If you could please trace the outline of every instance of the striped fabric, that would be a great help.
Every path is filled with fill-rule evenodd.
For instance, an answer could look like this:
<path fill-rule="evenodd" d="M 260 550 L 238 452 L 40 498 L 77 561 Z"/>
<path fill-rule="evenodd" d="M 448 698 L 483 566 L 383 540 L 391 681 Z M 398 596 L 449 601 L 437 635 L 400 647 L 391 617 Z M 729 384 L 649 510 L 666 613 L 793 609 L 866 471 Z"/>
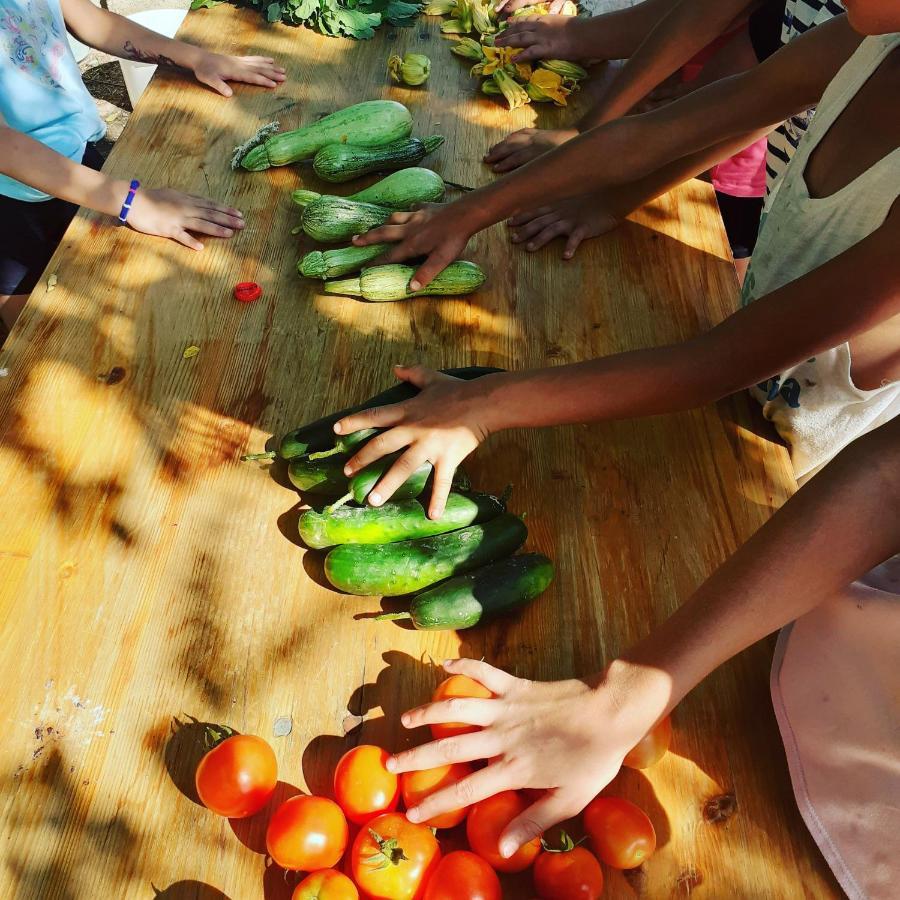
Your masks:
<path fill-rule="evenodd" d="M 777 188 L 777 184 L 808 127 L 815 110 L 811 109 L 790 118 L 769 135 L 766 163 L 767 191 L 765 210 L 769 208 Z M 786 0 L 781 39 L 783 44 L 787 44 L 797 36 L 845 11 L 842 0 Z"/>

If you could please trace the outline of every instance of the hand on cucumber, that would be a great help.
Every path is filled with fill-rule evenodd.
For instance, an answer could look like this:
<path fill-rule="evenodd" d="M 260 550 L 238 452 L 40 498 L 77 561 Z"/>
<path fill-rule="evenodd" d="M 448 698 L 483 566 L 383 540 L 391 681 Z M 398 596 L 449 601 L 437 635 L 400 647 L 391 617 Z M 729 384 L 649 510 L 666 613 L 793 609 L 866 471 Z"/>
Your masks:
<path fill-rule="evenodd" d="M 382 243 L 396 244 L 378 260 L 386 264 L 401 262 L 418 257 L 427 257 L 412 277 L 409 286 L 412 291 L 422 290 L 451 263 L 460 257 L 470 238 L 478 229 L 467 223 L 466 211 L 461 201 L 446 205 L 428 205 L 411 212 L 395 212 L 386 223 L 354 238 L 353 244 L 359 247 Z"/>
<path fill-rule="evenodd" d="M 518 848 L 556 824 L 578 814 L 616 775 L 626 754 L 652 728 L 669 698 L 664 679 L 655 679 L 623 663 L 614 663 L 605 674 L 589 681 L 572 679 L 558 682 L 535 682 L 515 677 L 484 662 L 462 658 L 444 663 L 446 671 L 474 679 L 493 693 L 494 699 L 455 698 L 423 706 L 405 713 L 401 720 L 406 729 L 447 722 L 481 726 L 477 731 L 435 741 L 392 756 L 387 767 L 397 773 L 427 769 L 451 763 L 490 759 L 490 764 L 461 781 L 431 795 L 406 813 L 412 822 L 427 821 L 440 814 L 472 804 L 506 790 L 537 789 L 545 792 L 506 828 L 499 845 L 502 857 L 512 856 Z"/>
<path fill-rule="evenodd" d="M 457 379 L 420 366 L 395 366 L 396 377 L 420 388 L 420 394 L 404 402 L 362 411 L 339 420 L 334 426 L 336 434 L 348 434 L 363 428 L 379 428 L 381 433 L 367 442 L 347 463 L 345 470 L 348 477 L 383 456 L 407 448 L 368 495 L 368 504 L 380 507 L 425 461 L 433 463 L 434 475 L 428 514 L 431 519 L 439 518 L 443 513 L 456 468 L 490 433 L 486 415 L 485 386 Z"/>

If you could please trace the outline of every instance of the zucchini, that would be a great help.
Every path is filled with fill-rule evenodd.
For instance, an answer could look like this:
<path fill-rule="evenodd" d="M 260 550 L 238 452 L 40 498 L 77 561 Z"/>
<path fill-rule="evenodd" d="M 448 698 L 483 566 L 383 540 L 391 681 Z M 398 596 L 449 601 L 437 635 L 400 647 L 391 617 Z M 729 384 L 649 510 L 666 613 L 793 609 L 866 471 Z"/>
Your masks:
<path fill-rule="evenodd" d="M 341 418 L 363 410 L 400 402 L 411 398 L 418 393 L 418 389 L 407 382 L 400 382 L 357 405 L 343 409 L 297 428 L 287 434 L 281 439 L 278 454 L 286 460 L 301 456 L 309 451 L 325 450 L 333 446 L 336 437 L 333 428 L 334 424 Z M 503 369 L 492 367 L 470 366 L 458 368 L 442 369 L 444 373 L 461 379 L 468 380 L 504 371 Z M 252 456 L 268 456 L 268 454 L 256 454 Z"/>
<path fill-rule="evenodd" d="M 359 276 L 324 282 L 323 293 L 357 297 L 370 301 L 393 301 L 422 296 L 449 296 L 470 294 L 479 288 L 487 279 L 483 271 L 477 264 L 464 260 L 457 260 L 449 265 L 427 285 L 419 291 L 409 291 L 409 283 L 416 270 L 410 266 L 394 264 L 364 268 Z"/>
<path fill-rule="evenodd" d="M 407 210 L 417 203 L 438 202 L 444 198 L 445 186 L 443 179 L 436 173 L 428 169 L 419 167 L 411 167 L 393 173 L 370 186 L 354 194 L 349 195 L 346 199 L 388 207 L 395 210 Z M 299 189 L 293 191 L 291 196 L 294 203 L 302 207 L 324 196 L 314 191 Z"/>
<path fill-rule="evenodd" d="M 403 104 L 388 100 L 374 100 L 353 105 L 326 116 L 311 124 L 292 131 L 274 134 L 257 144 L 255 138 L 235 150 L 231 168 L 241 167 L 249 171 L 261 171 L 274 166 L 281 166 L 313 157 L 323 147 L 352 141 L 356 147 L 371 148 L 394 143 L 408 137 L 412 131 L 412 116 Z M 260 131 L 265 135 L 265 128 Z"/>
<path fill-rule="evenodd" d="M 334 278 L 355 272 L 385 252 L 391 246 L 387 244 L 376 244 L 365 247 L 352 246 L 340 249 L 322 251 L 316 250 L 305 255 L 297 264 L 298 273 L 305 277 L 323 279 Z"/>
<path fill-rule="evenodd" d="M 514 556 L 495 562 L 469 573 L 452 578 L 416 596 L 412 601 L 408 612 L 386 613 L 375 617 L 377 621 L 410 619 L 417 630 L 460 630 L 476 626 L 483 618 L 512 611 L 523 606 L 541 594 L 553 580 L 554 570 L 552 562 L 542 554 L 533 553 Z"/>
<path fill-rule="evenodd" d="M 299 519 L 299 533 L 306 545 L 317 550 L 341 544 L 381 544 L 438 535 L 489 520 L 504 511 L 505 506 L 502 500 L 486 494 L 473 493 L 467 494 L 451 492 L 448 496 L 444 513 L 439 519 L 433 520 L 428 517 L 426 508 L 417 500 L 391 501 L 378 508 L 366 506 L 354 507 L 347 506 L 335 509 L 326 508 L 323 512 L 307 511 Z"/>
<path fill-rule="evenodd" d="M 514 553 L 527 539 L 527 529 L 523 521 L 517 516 L 505 512 L 483 524 L 476 524 L 453 532 L 418 539 L 379 544 L 345 544 L 332 549 L 325 559 L 325 575 L 333 586 L 350 594 L 392 596 L 415 592 L 452 576 L 466 572 Z"/>
<path fill-rule="evenodd" d="M 291 459 L 288 466 L 289 479 L 295 488 L 301 492 L 332 497 L 340 496 L 347 491 L 348 479 L 344 473 L 343 468 L 348 458 L 345 454 L 324 459 L 313 459 L 307 456 Z"/>
<path fill-rule="evenodd" d="M 430 136 L 422 140 L 410 137 L 388 144 L 371 147 L 347 143 L 334 143 L 323 147 L 314 155 L 313 166 L 316 175 L 325 181 L 333 183 L 345 182 L 372 172 L 399 169 L 414 165 L 443 144 L 444 136 Z"/>
<path fill-rule="evenodd" d="M 306 234 L 315 240 L 326 243 L 333 243 L 348 239 L 357 234 L 364 233 L 384 223 L 393 213 L 392 209 L 333 196 L 323 196 L 306 206 L 302 214 L 301 227 Z"/>

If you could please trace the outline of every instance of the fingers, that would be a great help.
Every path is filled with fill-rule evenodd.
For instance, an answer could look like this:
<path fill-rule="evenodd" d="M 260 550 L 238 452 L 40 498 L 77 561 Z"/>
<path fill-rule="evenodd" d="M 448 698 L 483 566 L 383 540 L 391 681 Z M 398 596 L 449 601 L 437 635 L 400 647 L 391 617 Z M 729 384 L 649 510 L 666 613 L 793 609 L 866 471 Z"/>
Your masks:
<path fill-rule="evenodd" d="M 498 46 L 522 48 L 523 49 L 530 47 L 540 39 L 534 27 L 525 23 L 514 23 L 506 30 L 498 35 L 495 40 L 495 44 Z"/>
<path fill-rule="evenodd" d="M 576 226 L 573 230 L 567 240 L 563 253 L 563 259 L 571 259 L 575 254 L 579 246 L 587 236 L 587 229 L 583 226 Z"/>
<path fill-rule="evenodd" d="M 436 520 L 440 519 L 446 509 L 446 502 L 452 487 L 456 466 L 441 457 L 436 464 L 432 483 L 432 487 L 428 510 L 429 519 Z"/>
<path fill-rule="evenodd" d="M 347 416 L 337 421 L 334 426 L 335 434 L 348 434 L 364 428 L 389 428 L 402 422 L 405 417 L 405 403 L 398 403 L 361 411 Z M 376 439 L 367 442 L 366 447 L 370 446 Z"/>
<path fill-rule="evenodd" d="M 537 209 L 517 214 L 509 219 L 507 223 L 509 226 L 515 228 L 532 221 L 536 217 L 543 216 L 553 211 L 553 207 L 549 206 L 542 206 Z"/>
<path fill-rule="evenodd" d="M 511 776 L 510 769 L 501 762 L 494 763 L 447 787 L 428 796 L 417 806 L 407 810 L 407 818 L 412 822 L 425 822 L 436 816 L 477 803 L 502 791 L 514 789 L 519 787 Z"/>
<path fill-rule="evenodd" d="M 396 491 L 407 481 L 418 468 L 428 461 L 424 453 L 414 445 L 410 445 L 409 449 L 397 460 L 375 486 L 366 498 L 369 506 L 378 507 L 391 498 Z"/>
<path fill-rule="evenodd" d="M 233 94 L 233 90 L 223 78 L 217 75 L 214 75 L 205 80 L 205 83 L 226 98 L 230 98 Z"/>
<path fill-rule="evenodd" d="M 522 63 L 549 58 L 552 50 L 547 44 L 539 40 L 535 40 L 528 46 L 515 56 L 512 61 L 516 63 Z"/>
<path fill-rule="evenodd" d="M 362 234 L 354 236 L 352 243 L 356 246 L 366 246 L 378 243 L 399 243 L 404 241 L 407 236 L 408 230 L 406 224 L 385 224 Z M 394 248 L 390 253 L 395 253 L 398 248 Z"/>
<path fill-rule="evenodd" d="M 544 228 L 540 233 L 526 244 L 526 249 L 530 252 L 534 252 L 540 249 L 560 235 L 566 234 L 571 227 L 571 223 L 565 219 L 560 219 Z"/>
<path fill-rule="evenodd" d="M 541 154 L 541 151 L 536 148 L 532 145 L 528 145 L 514 152 L 507 155 L 491 167 L 493 171 L 499 173 L 505 173 L 511 171 L 524 165 Z"/>
<path fill-rule="evenodd" d="M 501 856 L 508 859 L 524 844 L 539 837 L 551 827 L 577 814 L 582 809 L 578 802 L 574 802 L 557 791 L 549 791 L 510 823 L 501 835 L 499 849 Z"/>
<path fill-rule="evenodd" d="M 394 373 L 399 379 L 407 382 L 420 389 L 427 387 L 439 378 L 442 374 L 426 367 L 419 365 L 409 367 L 398 364 L 394 366 Z"/>
<path fill-rule="evenodd" d="M 523 146 L 527 146 L 536 129 L 526 128 L 513 133 L 495 145 L 491 147 L 485 155 L 484 161 L 489 164 L 499 161 L 509 154 L 519 149 Z"/>
<path fill-rule="evenodd" d="M 500 752 L 498 739 L 487 731 L 479 731 L 464 735 L 444 738 L 422 745 L 392 756 L 388 761 L 387 766 L 390 771 L 397 773 L 427 769 L 458 762 L 469 762 L 494 757 Z"/>
<path fill-rule="evenodd" d="M 272 78 L 261 72 L 250 71 L 240 76 L 240 80 L 245 83 L 254 84 L 269 88 L 275 88 L 279 84 Z"/>
<path fill-rule="evenodd" d="M 461 250 L 442 244 L 439 248 L 430 253 L 425 261 L 416 271 L 411 278 L 409 286 L 412 291 L 419 291 L 426 287 L 451 263 L 457 258 Z"/>
<path fill-rule="evenodd" d="M 456 697 L 450 699 L 426 704 L 406 712 L 400 717 L 404 728 L 412 729 L 430 724 L 459 723 L 470 725 L 487 726 L 495 721 L 497 713 L 495 701 L 487 699 Z"/>
<path fill-rule="evenodd" d="M 204 245 L 185 230 L 183 229 L 177 229 L 169 236 L 174 240 L 193 250 L 199 251 L 204 249 Z"/>
<path fill-rule="evenodd" d="M 521 243 L 528 240 L 549 225 L 559 220 L 559 215 L 554 209 L 544 214 L 536 216 L 528 223 L 514 230 L 512 234 L 512 243 Z"/>
<path fill-rule="evenodd" d="M 216 223 L 230 229 L 243 229 L 245 226 L 245 222 L 241 214 L 235 215 L 231 212 L 211 207 L 207 207 L 199 206 L 199 212 L 194 215 L 207 221 Z"/>
<path fill-rule="evenodd" d="M 365 444 L 344 466 L 344 471 L 348 478 L 361 469 L 384 456 L 402 449 L 410 444 L 412 437 L 408 429 L 400 428 L 392 428 L 377 435 Z M 369 498 L 370 502 L 372 498 L 371 492 Z"/>
<path fill-rule="evenodd" d="M 514 676 L 481 660 L 476 660 L 468 658 L 460 658 L 445 661 L 443 665 L 444 670 L 452 674 L 459 674 L 464 675 L 478 682 L 496 695 L 505 694 L 521 680 Z"/>
<path fill-rule="evenodd" d="M 195 217 L 190 217 L 185 220 L 185 227 L 197 233 L 223 238 L 229 238 L 233 236 L 234 230 L 203 218 Z"/>

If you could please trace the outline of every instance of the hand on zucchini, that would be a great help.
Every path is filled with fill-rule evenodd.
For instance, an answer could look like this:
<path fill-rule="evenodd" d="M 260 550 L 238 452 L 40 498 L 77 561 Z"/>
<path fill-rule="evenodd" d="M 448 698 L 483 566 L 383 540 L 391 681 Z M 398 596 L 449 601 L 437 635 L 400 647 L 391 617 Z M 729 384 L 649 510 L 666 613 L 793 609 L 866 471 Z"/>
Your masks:
<path fill-rule="evenodd" d="M 583 241 L 604 234 L 618 226 L 621 220 L 609 207 L 602 195 L 590 194 L 585 196 L 573 198 L 513 216 L 507 223 L 512 230 L 512 243 L 525 243 L 525 248 L 530 252 L 538 250 L 557 237 L 565 237 L 566 241 L 562 256 L 566 259 L 571 259 Z"/>
<path fill-rule="evenodd" d="M 228 82 L 233 81 L 258 85 L 273 89 L 286 80 L 285 69 L 276 65 L 272 58 L 256 56 L 238 57 L 202 51 L 198 61 L 192 69 L 198 81 L 211 87 L 225 97 L 232 97 L 233 91 Z"/>
<path fill-rule="evenodd" d="M 578 814 L 616 775 L 626 754 L 651 730 L 669 700 L 668 687 L 659 672 L 649 674 L 616 661 L 605 674 L 589 681 L 572 679 L 558 682 L 535 682 L 515 677 L 484 662 L 460 658 L 443 664 L 447 672 L 469 676 L 495 694 L 492 699 L 454 698 L 416 708 L 402 715 L 403 726 L 410 729 L 426 725 L 453 722 L 481 727 L 476 732 L 439 739 L 391 757 L 386 767 L 397 773 L 422 770 L 451 763 L 490 759 L 489 765 L 457 783 L 432 794 L 406 814 L 412 822 L 427 821 L 440 814 L 472 804 L 506 790 L 537 789 L 546 792 L 507 826 L 500 840 L 500 853 L 505 857 L 556 824 Z"/>
<path fill-rule="evenodd" d="M 425 461 L 434 464 L 434 475 L 428 511 L 429 518 L 436 519 L 443 514 L 456 467 L 490 434 L 486 419 L 483 386 L 460 380 L 420 366 L 411 367 L 397 366 L 394 371 L 397 377 L 420 388 L 420 394 L 404 402 L 367 410 L 345 417 L 335 424 L 336 434 L 348 434 L 363 428 L 387 429 L 367 442 L 346 464 L 345 473 L 350 476 L 385 455 L 407 449 L 368 494 L 367 502 L 373 506 L 381 506 Z"/>
<path fill-rule="evenodd" d="M 575 129 L 543 129 L 525 128 L 511 134 L 489 149 L 483 160 L 496 172 L 508 172 L 520 167 L 577 136 L 579 132 Z"/>
<path fill-rule="evenodd" d="M 426 260 L 418 267 L 409 284 L 409 289 L 414 292 L 426 286 L 451 263 L 461 255 L 475 230 L 466 221 L 466 208 L 462 200 L 448 205 L 428 205 L 411 212 L 399 212 L 392 215 L 386 223 L 354 238 L 353 244 L 360 247 L 381 243 L 391 243 L 396 245 L 380 259 L 380 263 L 389 264 L 425 256 Z"/>
<path fill-rule="evenodd" d="M 521 48 L 521 52 L 512 61 L 519 63 L 530 61 L 559 59 L 568 60 L 590 59 L 598 54 L 592 48 L 590 20 L 565 15 L 531 16 L 524 15 L 510 20 L 508 27 L 495 38 L 495 46 Z"/>
<path fill-rule="evenodd" d="M 135 230 L 147 234 L 169 238 L 195 250 L 202 250 L 204 245 L 191 232 L 226 238 L 232 237 L 235 231 L 245 228 L 243 214 L 238 210 L 212 200 L 182 193 L 172 189 L 159 189 L 141 188 L 136 194 L 126 223 Z"/>

